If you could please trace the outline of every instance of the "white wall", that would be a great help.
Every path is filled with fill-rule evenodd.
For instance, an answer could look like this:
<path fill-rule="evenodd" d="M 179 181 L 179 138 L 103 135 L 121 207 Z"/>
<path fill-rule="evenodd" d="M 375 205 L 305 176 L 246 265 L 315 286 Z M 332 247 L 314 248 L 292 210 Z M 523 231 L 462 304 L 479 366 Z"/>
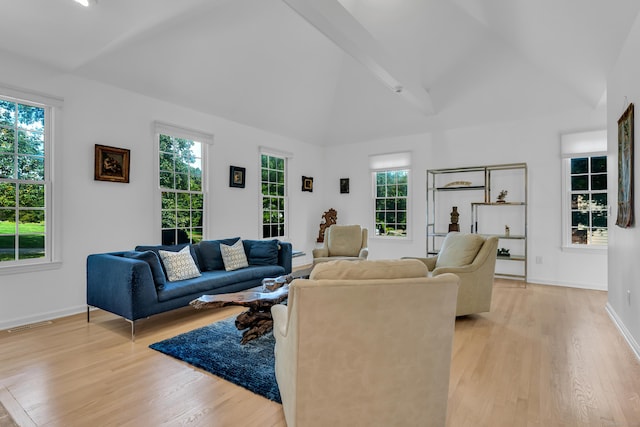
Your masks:
<path fill-rule="evenodd" d="M 56 270 L 0 276 L 0 329 L 83 311 L 85 307 L 85 257 L 91 253 L 128 249 L 136 245 L 157 243 L 153 145 L 153 122 L 157 120 L 213 134 L 215 143 L 209 154 L 211 173 L 209 177 L 210 197 L 207 238 L 231 237 L 258 238 L 259 231 L 258 149 L 263 146 L 294 154 L 289 166 L 289 192 L 290 238 L 295 248 L 306 252 L 308 256 L 294 260 L 295 264 L 310 263 L 322 213 L 332 207 L 338 210 L 338 222 L 367 224 L 371 228 L 372 206 L 368 155 L 409 150 L 413 152 L 411 199 L 411 239 L 398 241 L 371 238 L 369 248 L 373 259 L 421 255 L 425 254 L 426 169 L 517 162 L 528 162 L 530 201 L 529 222 L 529 278 L 532 282 L 606 288 L 606 257 L 562 252 L 560 232 L 561 214 L 559 140 L 562 133 L 590 130 L 605 127 L 605 113 L 599 110 L 584 110 L 541 119 L 385 139 L 325 149 L 97 83 L 77 78 L 7 57 L 2 59 L 3 73 L 0 83 L 64 98 L 63 139 L 57 146 L 62 165 L 58 179 L 62 187 L 62 267 Z M 126 184 L 93 181 L 93 157 L 94 143 L 131 149 L 131 182 Z M 228 169 L 230 165 L 247 167 L 247 188 L 228 188 Z M 301 192 L 301 175 L 315 177 L 313 193 Z M 350 178 L 350 194 L 339 194 L 339 178 Z M 533 264 L 534 256 L 543 256 L 543 264 Z"/>
<path fill-rule="evenodd" d="M 57 157 L 62 160 L 57 178 L 61 187 L 61 212 L 62 266 L 58 269 L 38 272 L 0 275 L 0 329 L 83 311 L 85 307 L 85 261 L 89 253 L 131 249 L 138 244 L 158 244 L 159 240 L 154 173 L 155 164 L 153 122 L 157 120 L 213 134 L 215 143 L 209 152 L 209 209 L 207 239 L 240 236 L 244 238 L 259 238 L 261 213 L 259 175 L 259 147 L 264 146 L 294 155 L 289 164 L 289 190 L 290 236 L 295 249 L 305 250 L 310 254 L 316 231 L 307 224 L 316 222 L 323 207 L 321 189 L 306 194 L 300 191 L 300 175 L 318 176 L 323 172 L 321 148 L 122 90 L 67 75 L 9 58 L 3 61 L 2 85 L 16 87 L 64 98 L 62 141 L 56 141 Z M 97 181 L 93 180 L 94 143 L 131 149 L 130 184 Z M 247 167 L 247 185 L 245 189 L 228 188 L 229 165 Z M 306 259 L 295 259 L 299 264 Z"/>
<path fill-rule="evenodd" d="M 405 256 L 424 256 L 426 251 L 426 170 L 454 167 L 526 162 L 529 170 L 529 180 L 528 277 L 530 282 L 602 289 L 607 288 L 607 253 L 580 253 L 563 251 L 561 247 L 561 176 L 560 135 L 564 133 L 605 128 L 605 111 L 586 109 L 551 117 L 437 132 L 427 134 L 385 139 L 364 143 L 328 148 L 326 157 L 330 167 L 325 178 L 327 207 L 334 207 L 338 212 L 338 222 L 344 224 L 355 223 L 366 224 L 369 229 L 373 228 L 373 202 L 368 167 L 368 155 L 409 150 L 413 152 L 412 165 L 412 203 L 411 238 L 403 241 L 371 237 L 369 245 L 371 259 Z M 338 193 L 338 182 L 341 177 L 351 177 L 351 192 L 347 195 Z M 542 264 L 535 264 L 536 255 L 542 257 Z"/>
<path fill-rule="evenodd" d="M 640 185 L 638 138 L 638 123 L 640 99 L 640 56 L 640 18 L 637 18 L 615 66 L 608 79 L 608 119 L 609 191 L 609 199 L 613 206 L 609 234 L 609 278 L 608 310 L 640 358 L 640 284 L 640 265 L 638 258 L 640 247 L 640 230 L 637 225 L 640 213 L 637 203 Z M 635 175 L 634 179 L 635 195 L 634 207 L 636 224 L 627 230 L 613 225 L 617 212 L 615 205 L 617 197 L 617 121 L 625 110 L 627 102 L 635 104 L 635 146 L 634 161 Z"/>

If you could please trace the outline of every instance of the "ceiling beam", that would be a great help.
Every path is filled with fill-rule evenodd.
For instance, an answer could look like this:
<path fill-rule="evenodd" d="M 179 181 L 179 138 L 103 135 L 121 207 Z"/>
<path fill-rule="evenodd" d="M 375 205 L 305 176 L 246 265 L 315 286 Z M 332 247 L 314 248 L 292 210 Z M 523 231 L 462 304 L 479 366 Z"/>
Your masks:
<path fill-rule="evenodd" d="M 293 10 L 318 30 L 335 43 L 338 47 L 358 61 L 386 86 L 426 115 L 434 115 L 434 109 L 429 94 L 416 79 L 412 79 L 409 74 L 397 61 L 393 61 L 370 33 L 336 0 L 282 0 Z"/>

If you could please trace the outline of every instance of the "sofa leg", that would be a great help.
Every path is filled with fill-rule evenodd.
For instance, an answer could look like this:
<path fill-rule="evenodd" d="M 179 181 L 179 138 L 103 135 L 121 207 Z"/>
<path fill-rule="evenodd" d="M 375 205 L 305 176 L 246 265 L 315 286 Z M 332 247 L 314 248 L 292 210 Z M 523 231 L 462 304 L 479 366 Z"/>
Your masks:
<path fill-rule="evenodd" d="M 127 321 L 131 323 L 131 340 L 132 342 L 135 341 L 135 320 L 130 320 L 126 319 Z"/>

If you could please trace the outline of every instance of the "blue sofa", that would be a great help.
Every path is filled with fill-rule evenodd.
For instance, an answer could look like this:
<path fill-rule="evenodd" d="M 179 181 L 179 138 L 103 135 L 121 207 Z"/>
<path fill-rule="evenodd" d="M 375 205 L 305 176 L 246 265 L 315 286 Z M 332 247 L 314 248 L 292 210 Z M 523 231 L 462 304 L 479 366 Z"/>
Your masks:
<path fill-rule="evenodd" d="M 190 244 L 182 244 L 167 246 L 137 246 L 134 251 L 127 251 L 93 254 L 87 256 L 87 321 L 91 321 L 89 311 L 91 307 L 99 308 L 121 316 L 131 323 L 132 339 L 135 335 L 135 321 L 159 313 L 186 306 L 193 300 L 205 294 L 216 294 L 236 292 L 260 285 L 262 279 L 289 274 L 292 270 L 292 244 L 275 240 L 242 240 L 249 267 L 226 272 L 220 250 L 220 242 L 231 246 L 241 238 L 203 241 L 197 244 L 190 245 L 190 252 L 201 274 L 199 277 L 171 282 L 167 278 L 158 250 L 177 252 Z"/>

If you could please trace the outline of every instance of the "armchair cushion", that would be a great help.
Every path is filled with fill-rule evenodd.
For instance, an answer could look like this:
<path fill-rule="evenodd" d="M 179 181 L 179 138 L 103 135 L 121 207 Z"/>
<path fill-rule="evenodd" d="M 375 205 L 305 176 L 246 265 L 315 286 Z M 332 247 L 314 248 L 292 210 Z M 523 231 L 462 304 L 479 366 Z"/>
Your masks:
<path fill-rule="evenodd" d="M 448 234 L 444 241 L 437 258 L 435 268 L 448 267 L 461 267 L 472 263 L 481 247 L 483 246 L 485 240 L 481 235 L 473 234 L 465 234 L 453 232 Z"/>
<path fill-rule="evenodd" d="M 345 226 L 333 226 L 328 237 L 329 241 L 328 244 L 329 256 L 358 256 L 362 247 L 362 231 L 360 225 L 349 225 Z"/>

